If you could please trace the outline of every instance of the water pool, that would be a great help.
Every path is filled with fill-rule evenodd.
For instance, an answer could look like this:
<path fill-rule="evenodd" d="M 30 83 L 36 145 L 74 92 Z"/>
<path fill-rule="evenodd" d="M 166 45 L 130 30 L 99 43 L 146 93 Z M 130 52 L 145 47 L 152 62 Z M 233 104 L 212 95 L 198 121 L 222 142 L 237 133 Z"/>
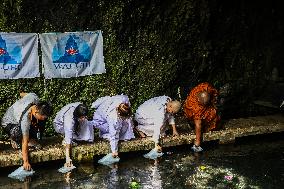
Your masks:
<path fill-rule="evenodd" d="M 109 167 L 95 163 L 99 157 L 94 157 L 94 163 L 76 164 L 78 168 L 71 173 L 67 174 L 58 173 L 56 170 L 62 166 L 63 161 L 59 161 L 36 165 L 33 167 L 36 172 L 35 176 L 23 182 L 8 178 L 7 175 L 15 169 L 15 167 L 6 168 L 1 171 L 0 176 L 0 188 L 35 188 L 39 189 L 44 188 L 56 188 L 105 189 L 109 188 L 120 189 L 134 188 L 149 189 L 157 189 L 161 188 L 170 189 L 197 188 L 268 188 L 284 188 L 284 142 L 283 133 L 275 135 L 263 135 L 256 137 L 250 137 L 238 140 L 235 144 L 227 145 L 218 145 L 214 143 L 208 143 L 204 146 L 205 152 L 197 154 L 190 151 L 190 146 L 183 146 L 176 148 L 172 148 L 164 149 L 165 155 L 157 161 L 146 159 L 142 156 L 144 152 L 131 153 L 121 154 L 121 163 Z"/>

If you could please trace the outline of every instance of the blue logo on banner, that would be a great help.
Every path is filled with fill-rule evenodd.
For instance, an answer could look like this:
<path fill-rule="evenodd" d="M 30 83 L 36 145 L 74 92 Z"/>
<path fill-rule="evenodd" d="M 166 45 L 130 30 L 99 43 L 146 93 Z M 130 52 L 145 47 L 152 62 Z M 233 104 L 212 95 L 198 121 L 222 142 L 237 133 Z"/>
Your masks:
<path fill-rule="evenodd" d="M 0 63 L 5 64 L 20 64 L 22 59 L 22 57 L 20 45 L 15 42 L 10 41 L 9 45 L 7 48 L 6 42 L 2 37 L 0 34 Z"/>
<path fill-rule="evenodd" d="M 6 42 L 7 41 L 3 39 L 1 35 L 0 36 L 0 64 L 4 64 L 1 66 L 0 65 L 0 69 L 9 70 L 17 70 L 21 69 L 21 65 L 20 65 L 22 61 L 21 62 L 22 57 L 21 50 L 21 45 L 9 39 L 8 47 Z"/>
<path fill-rule="evenodd" d="M 53 49 L 52 57 L 53 61 L 53 63 L 73 63 L 77 64 L 83 62 L 87 62 L 89 63 L 91 59 L 91 54 L 90 47 L 84 40 L 79 37 L 75 35 L 70 35 L 66 43 L 66 37 L 61 39 L 55 46 Z M 63 50 L 63 46 L 65 45 L 64 52 Z"/>

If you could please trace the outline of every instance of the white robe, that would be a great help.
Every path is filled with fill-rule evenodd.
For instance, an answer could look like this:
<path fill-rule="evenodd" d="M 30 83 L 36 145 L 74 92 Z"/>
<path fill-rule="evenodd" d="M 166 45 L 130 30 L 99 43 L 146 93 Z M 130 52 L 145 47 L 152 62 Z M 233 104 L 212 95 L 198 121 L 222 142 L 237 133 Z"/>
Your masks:
<path fill-rule="evenodd" d="M 109 140 L 112 152 L 118 152 L 118 141 L 121 140 L 129 140 L 136 137 L 134 137 L 133 128 L 133 124 L 131 118 L 124 119 L 124 120 L 118 117 L 117 108 L 121 103 L 126 103 L 130 105 L 129 98 L 125 95 L 117 95 L 115 96 L 110 96 L 102 97 L 98 99 L 92 104 L 92 108 L 96 109 L 93 116 L 93 123 L 94 127 L 100 130 L 100 138 L 104 138 Z"/>
<path fill-rule="evenodd" d="M 170 97 L 166 96 L 158 96 L 160 97 L 155 97 L 150 99 L 146 101 L 141 105 L 138 108 L 135 114 L 135 119 L 138 123 L 138 124 L 137 128 L 148 136 L 152 136 L 152 140 L 156 143 L 158 143 L 161 134 L 163 135 L 165 132 L 167 128 L 165 127 L 167 122 L 171 125 L 175 124 L 174 116 L 166 111 L 166 104 L 171 100 Z"/>

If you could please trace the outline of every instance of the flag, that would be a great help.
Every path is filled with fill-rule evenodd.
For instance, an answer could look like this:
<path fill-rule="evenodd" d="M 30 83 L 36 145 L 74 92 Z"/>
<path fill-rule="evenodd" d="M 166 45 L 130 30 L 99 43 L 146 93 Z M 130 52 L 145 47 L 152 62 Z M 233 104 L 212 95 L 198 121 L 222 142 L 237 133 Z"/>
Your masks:
<path fill-rule="evenodd" d="M 105 67 L 103 53 L 103 39 L 101 31 L 96 31 L 92 32 L 77 32 L 55 33 L 46 33 L 40 34 L 40 38 L 42 54 L 42 60 L 44 67 L 44 76 L 46 79 L 55 78 L 66 78 L 105 73 Z"/>
<path fill-rule="evenodd" d="M 39 77 L 40 75 L 39 71 L 38 48 L 38 35 L 35 33 L 0 33 L 0 79 L 9 79 L 30 78 Z"/>

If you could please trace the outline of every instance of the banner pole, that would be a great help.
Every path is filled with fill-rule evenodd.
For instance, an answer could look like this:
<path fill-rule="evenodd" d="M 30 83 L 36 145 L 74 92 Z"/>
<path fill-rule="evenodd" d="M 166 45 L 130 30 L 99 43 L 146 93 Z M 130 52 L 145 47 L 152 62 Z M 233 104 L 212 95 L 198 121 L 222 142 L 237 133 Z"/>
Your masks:
<path fill-rule="evenodd" d="M 43 57 L 42 59 L 43 55 L 42 50 L 41 44 L 42 45 L 40 42 L 40 37 L 38 33 L 38 43 L 40 48 L 38 48 L 41 62 L 40 62 L 41 64 L 43 76 L 44 88 L 44 95 L 43 95 L 46 100 L 47 96 L 46 98 L 47 93 L 47 84 L 46 79 L 44 75 L 44 70 Z"/>
<path fill-rule="evenodd" d="M 46 97 L 47 93 L 46 80 L 44 77 L 44 97 Z"/>
<path fill-rule="evenodd" d="M 45 76 L 44 76 L 44 65 L 43 65 L 43 62 L 41 61 L 41 64 L 42 64 L 43 80 L 44 81 L 44 97 L 47 98 L 47 82 Z M 42 55 L 41 55 L 42 56 Z M 41 60 L 42 60 L 42 59 Z"/>

